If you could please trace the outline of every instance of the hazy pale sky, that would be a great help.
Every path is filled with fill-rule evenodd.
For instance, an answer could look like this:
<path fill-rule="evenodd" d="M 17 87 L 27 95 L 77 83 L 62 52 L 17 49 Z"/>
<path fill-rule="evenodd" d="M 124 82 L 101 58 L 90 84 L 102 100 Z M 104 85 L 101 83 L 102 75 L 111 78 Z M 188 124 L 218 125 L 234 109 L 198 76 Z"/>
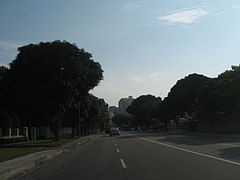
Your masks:
<path fill-rule="evenodd" d="M 24 0 L 0 0 L 0 64 L 6 65 L 14 59 L 17 53 L 17 47 L 31 43 L 37 43 L 41 41 L 66 40 L 91 53 L 94 60 L 100 62 L 104 71 L 104 81 L 90 93 L 103 98 L 110 105 L 117 105 L 118 99 L 132 95 L 136 97 L 143 94 L 152 94 L 158 96 L 165 97 L 177 80 L 191 73 L 198 73 L 213 77 L 235 65 L 240 65 L 240 0 L 137 0 Z"/>

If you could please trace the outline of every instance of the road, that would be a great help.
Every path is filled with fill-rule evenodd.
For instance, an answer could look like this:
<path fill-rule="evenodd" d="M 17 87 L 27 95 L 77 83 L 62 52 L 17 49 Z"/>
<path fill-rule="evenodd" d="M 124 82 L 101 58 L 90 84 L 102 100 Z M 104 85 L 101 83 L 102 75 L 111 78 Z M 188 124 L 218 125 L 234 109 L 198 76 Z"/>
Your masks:
<path fill-rule="evenodd" d="M 234 138 L 226 138 L 202 137 L 192 136 L 185 134 L 130 134 L 124 133 L 119 137 L 110 137 L 106 135 L 95 136 L 88 142 L 79 146 L 72 152 L 66 153 L 55 159 L 15 179 L 34 180 L 51 180 L 55 179 L 60 180 L 76 179 L 81 180 L 170 180 L 208 180 L 240 180 L 240 139 Z"/>

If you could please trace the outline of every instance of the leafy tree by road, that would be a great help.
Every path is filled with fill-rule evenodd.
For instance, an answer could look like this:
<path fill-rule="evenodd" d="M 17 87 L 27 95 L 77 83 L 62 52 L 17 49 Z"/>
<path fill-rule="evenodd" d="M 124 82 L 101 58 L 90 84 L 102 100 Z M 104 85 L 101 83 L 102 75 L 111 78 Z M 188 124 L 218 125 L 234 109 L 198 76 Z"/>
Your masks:
<path fill-rule="evenodd" d="M 116 115 L 112 118 L 112 122 L 118 127 L 126 128 L 135 127 L 136 127 L 135 120 L 133 116 L 127 115 L 118 114 Z"/>
<path fill-rule="evenodd" d="M 127 112 L 135 116 L 136 118 L 137 123 L 143 128 L 146 129 L 148 129 L 151 124 L 152 119 L 154 116 L 154 111 L 155 109 L 162 101 L 160 97 L 156 97 L 152 95 L 143 95 L 134 100 L 133 103 L 127 108 Z"/>
<path fill-rule="evenodd" d="M 186 114 L 184 113 L 189 113 L 191 114 L 194 110 L 194 106 L 193 106 L 195 102 L 197 94 L 200 88 L 208 81 L 209 81 L 209 78 L 205 76 L 197 74 L 191 74 L 180 80 L 178 80 L 176 84 L 172 87 L 168 95 L 164 100 L 164 104 L 170 109 L 168 111 L 170 112 L 172 116 L 181 115 Z"/>
<path fill-rule="evenodd" d="M 16 104 L 15 111 L 19 114 L 24 125 L 29 127 L 43 124 L 51 126 L 57 141 L 60 137 L 60 129 L 62 125 L 62 121 L 65 114 L 68 109 L 78 104 L 82 97 L 90 90 L 97 86 L 103 78 L 103 71 L 99 63 L 95 62 L 92 58 L 91 54 L 79 48 L 75 45 L 65 41 L 55 41 L 51 42 L 42 42 L 38 44 L 30 44 L 19 48 L 19 53 L 14 61 L 12 61 L 6 77 L 7 82 L 6 83 L 5 88 L 9 90 L 6 94 L 11 100 L 9 103 L 11 105 Z"/>
<path fill-rule="evenodd" d="M 240 113 L 240 66 L 232 66 L 232 70 L 228 70 L 221 74 L 216 78 L 214 78 L 208 83 L 203 87 L 201 89 L 198 96 L 198 118 L 200 122 L 206 122 L 213 130 L 217 130 L 215 124 L 219 121 L 224 121 L 225 125 L 229 124 L 229 128 L 231 125 L 233 130 L 238 124 Z"/>
<path fill-rule="evenodd" d="M 90 94 L 84 96 L 81 100 L 81 106 L 80 111 L 81 119 L 82 121 L 80 122 L 81 126 L 81 134 L 87 135 L 88 134 L 94 133 L 99 129 L 104 130 L 105 125 L 109 125 L 109 119 L 108 106 L 103 99 L 100 99 Z M 69 108 L 65 116 L 64 117 L 64 121 L 63 123 L 65 127 L 71 127 L 73 132 L 72 136 L 73 138 L 77 129 L 76 128 L 79 122 L 78 123 L 79 115 L 79 110 L 77 106 L 71 106 L 73 107 Z"/>

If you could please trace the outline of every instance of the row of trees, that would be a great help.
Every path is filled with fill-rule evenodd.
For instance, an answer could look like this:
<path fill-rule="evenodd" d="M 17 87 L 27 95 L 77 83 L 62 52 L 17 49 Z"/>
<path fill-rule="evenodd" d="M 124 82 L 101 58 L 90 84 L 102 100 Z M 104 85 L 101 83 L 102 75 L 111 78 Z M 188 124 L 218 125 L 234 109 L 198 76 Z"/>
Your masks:
<path fill-rule="evenodd" d="M 89 133 L 97 128 L 103 128 L 104 124 L 108 122 L 108 106 L 103 99 L 99 99 L 89 94 L 89 91 L 98 85 L 103 78 L 103 71 L 100 64 L 92 59 L 92 55 L 83 49 L 79 49 L 77 46 L 66 41 L 56 41 L 36 44 L 31 44 L 18 48 L 19 52 L 15 60 L 10 63 L 8 67 L 0 67 L 0 123 L 1 127 L 28 126 L 26 127 L 43 126 L 50 126 L 56 140 L 60 139 L 60 130 L 63 125 L 72 128 L 73 132 L 72 136 L 81 134 L 82 132 Z"/>
<path fill-rule="evenodd" d="M 135 122 L 144 129 L 153 128 L 159 126 L 159 124 L 164 124 L 167 130 L 167 125 L 171 120 L 175 122 L 178 128 L 180 117 L 189 119 L 189 130 L 210 131 L 216 131 L 220 132 L 227 131 L 237 131 L 240 127 L 240 66 L 232 66 L 232 70 L 228 70 L 221 74 L 216 78 L 210 78 L 203 75 L 195 74 L 191 74 L 180 80 L 172 87 L 167 97 L 161 100 L 161 98 L 150 95 L 144 95 L 137 98 L 127 110 L 131 114 L 135 117 Z"/>

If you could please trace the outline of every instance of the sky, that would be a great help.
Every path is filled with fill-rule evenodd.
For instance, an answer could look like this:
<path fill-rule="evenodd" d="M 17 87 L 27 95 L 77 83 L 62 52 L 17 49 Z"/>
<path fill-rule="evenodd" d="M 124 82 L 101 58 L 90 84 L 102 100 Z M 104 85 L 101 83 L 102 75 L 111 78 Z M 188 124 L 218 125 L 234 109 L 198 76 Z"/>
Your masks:
<path fill-rule="evenodd" d="M 240 0 L 234 0 L 136 0 L 23 0 L 0 0 L 0 65 L 8 65 L 18 54 L 17 48 L 26 44 L 58 40 L 65 40 L 76 44 L 79 48 L 83 48 L 92 54 L 94 60 L 100 63 L 104 72 L 104 80 L 90 92 L 98 97 L 103 98 L 110 105 L 117 105 L 120 98 L 130 96 L 137 97 L 141 95 L 148 94 L 162 97 L 166 97 L 172 86 L 180 79 L 192 73 L 198 73 L 210 77 L 214 77 L 235 65 L 240 65 Z"/>

